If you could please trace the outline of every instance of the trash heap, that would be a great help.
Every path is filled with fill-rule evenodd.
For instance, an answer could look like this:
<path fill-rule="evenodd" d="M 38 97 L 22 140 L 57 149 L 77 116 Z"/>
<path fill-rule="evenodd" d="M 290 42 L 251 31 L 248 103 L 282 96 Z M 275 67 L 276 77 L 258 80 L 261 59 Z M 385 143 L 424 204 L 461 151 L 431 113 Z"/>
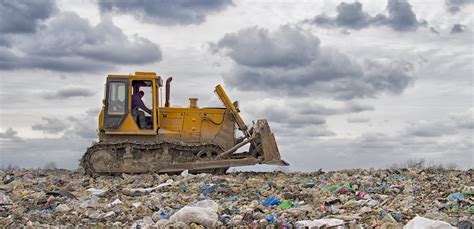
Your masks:
<path fill-rule="evenodd" d="M 474 193 L 473 170 L 463 171 L 370 170 L 355 169 L 330 172 L 319 171 L 311 173 L 276 173 L 234 172 L 223 175 L 201 174 L 190 174 L 186 171 L 177 175 L 153 174 L 88 177 L 81 172 L 58 169 L 52 170 L 29 169 L 29 170 L 0 171 L 0 225 L 9 227 L 32 226 L 111 226 L 141 228 L 161 228 L 168 227 L 191 228 L 228 227 L 259 228 L 263 227 L 278 228 L 423 228 L 455 228 L 472 228 L 474 208 Z"/>

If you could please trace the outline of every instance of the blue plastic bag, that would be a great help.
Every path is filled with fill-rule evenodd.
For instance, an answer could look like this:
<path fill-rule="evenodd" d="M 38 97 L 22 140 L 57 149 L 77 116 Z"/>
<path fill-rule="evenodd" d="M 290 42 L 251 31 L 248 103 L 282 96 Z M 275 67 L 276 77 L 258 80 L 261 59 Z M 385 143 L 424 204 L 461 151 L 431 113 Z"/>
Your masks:
<path fill-rule="evenodd" d="M 262 202 L 262 205 L 266 207 L 267 207 L 275 205 L 278 205 L 282 202 L 276 198 L 272 197 L 268 197 L 265 201 Z"/>
<path fill-rule="evenodd" d="M 271 216 L 266 217 L 266 221 L 268 222 L 272 222 L 276 221 L 276 217 L 273 215 L 269 215 Z"/>
<path fill-rule="evenodd" d="M 450 194 L 447 198 L 449 201 L 460 200 L 464 200 L 464 196 L 463 194 L 458 192 L 459 193 L 454 193 Z"/>

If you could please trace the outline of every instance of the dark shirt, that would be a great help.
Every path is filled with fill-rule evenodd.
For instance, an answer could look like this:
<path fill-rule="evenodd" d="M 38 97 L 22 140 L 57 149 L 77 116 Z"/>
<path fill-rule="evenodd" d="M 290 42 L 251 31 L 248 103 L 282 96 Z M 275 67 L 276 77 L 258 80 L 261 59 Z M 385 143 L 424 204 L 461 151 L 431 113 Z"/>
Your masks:
<path fill-rule="evenodd" d="M 136 109 L 140 108 L 146 112 L 150 114 L 151 114 L 151 110 L 147 108 L 141 99 L 138 94 L 134 94 L 133 96 L 132 94 L 132 109 Z"/>

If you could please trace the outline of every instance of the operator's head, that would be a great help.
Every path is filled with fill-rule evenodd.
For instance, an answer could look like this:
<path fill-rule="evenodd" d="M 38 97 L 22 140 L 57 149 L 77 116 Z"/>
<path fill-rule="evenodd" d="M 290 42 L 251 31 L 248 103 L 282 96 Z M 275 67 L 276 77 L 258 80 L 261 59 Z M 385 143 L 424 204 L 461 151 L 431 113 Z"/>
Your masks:
<path fill-rule="evenodd" d="M 144 92 L 143 91 L 139 91 L 138 94 L 141 99 L 144 95 Z"/>

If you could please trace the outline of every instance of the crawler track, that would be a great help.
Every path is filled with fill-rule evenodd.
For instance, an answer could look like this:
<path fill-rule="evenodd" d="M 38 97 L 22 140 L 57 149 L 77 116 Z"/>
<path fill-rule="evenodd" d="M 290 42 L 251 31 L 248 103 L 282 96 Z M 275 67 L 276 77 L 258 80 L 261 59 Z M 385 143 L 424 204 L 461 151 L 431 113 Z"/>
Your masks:
<path fill-rule="evenodd" d="M 219 145 L 204 143 L 194 143 L 172 142 L 142 143 L 125 141 L 114 143 L 97 143 L 88 148 L 87 151 L 80 160 L 80 164 L 88 175 L 111 175 L 125 173 L 139 174 L 142 173 L 153 173 L 178 172 L 187 169 L 193 172 L 198 172 L 225 173 L 228 167 L 208 166 L 199 166 L 200 162 L 208 162 L 213 161 L 216 156 L 224 151 Z M 226 160 L 231 158 L 222 158 Z"/>

